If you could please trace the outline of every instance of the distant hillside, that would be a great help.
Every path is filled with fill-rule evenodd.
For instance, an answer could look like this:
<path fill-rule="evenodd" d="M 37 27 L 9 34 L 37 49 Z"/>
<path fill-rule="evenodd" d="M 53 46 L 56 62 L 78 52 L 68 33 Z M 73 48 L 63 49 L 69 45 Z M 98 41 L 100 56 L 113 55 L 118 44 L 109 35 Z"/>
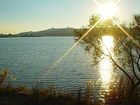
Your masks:
<path fill-rule="evenodd" d="M 53 28 L 49 29 L 41 31 L 31 32 L 33 31 L 28 32 L 24 32 L 17 34 L 0 34 L 0 37 L 35 37 L 50 36 L 74 36 L 74 28 Z"/>
<path fill-rule="evenodd" d="M 42 30 L 44 31 L 30 32 L 25 32 L 17 34 L 16 36 L 25 37 L 35 37 L 48 36 L 73 36 L 74 34 L 74 28 L 50 28 L 52 29 Z"/>

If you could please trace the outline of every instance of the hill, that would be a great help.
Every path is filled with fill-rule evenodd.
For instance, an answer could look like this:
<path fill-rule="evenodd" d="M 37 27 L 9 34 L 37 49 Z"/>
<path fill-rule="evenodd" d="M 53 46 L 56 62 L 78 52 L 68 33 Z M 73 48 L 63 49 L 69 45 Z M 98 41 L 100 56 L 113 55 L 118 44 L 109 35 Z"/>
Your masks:
<path fill-rule="evenodd" d="M 74 34 L 74 28 L 50 28 L 52 29 L 42 30 L 44 31 L 30 32 L 25 32 L 17 34 L 16 36 L 25 37 L 36 37 L 49 36 L 73 36 Z"/>
<path fill-rule="evenodd" d="M 24 32 L 16 34 L 0 34 L 0 37 L 36 37 L 51 36 L 74 36 L 74 28 L 53 28 L 49 29 L 40 31 L 32 32 L 33 31 L 28 32 Z"/>

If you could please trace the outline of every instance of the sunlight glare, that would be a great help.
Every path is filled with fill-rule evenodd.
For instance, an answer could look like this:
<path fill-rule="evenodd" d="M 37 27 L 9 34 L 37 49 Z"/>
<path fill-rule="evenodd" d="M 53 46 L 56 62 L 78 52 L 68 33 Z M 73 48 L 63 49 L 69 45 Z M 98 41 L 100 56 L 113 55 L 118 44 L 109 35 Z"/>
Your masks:
<path fill-rule="evenodd" d="M 102 54 L 102 58 L 103 58 L 100 63 L 100 72 L 101 78 L 103 85 L 104 86 L 105 86 L 110 83 L 112 76 L 112 72 L 113 68 L 112 64 L 110 60 L 107 56 L 103 55 Z M 103 36 L 102 39 L 103 45 L 102 43 L 102 48 L 104 53 L 107 54 L 110 52 L 111 53 L 113 53 L 113 50 L 112 50 L 114 46 L 114 42 L 113 44 L 114 41 L 112 36 L 106 35 L 108 36 Z"/>
<path fill-rule="evenodd" d="M 114 45 L 114 41 L 112 36 L 107 35 L 102 37 L 102 42 L 103 42 L 103 44 L 102 47 L 105 54 L 108 54 L 109 52 L 112 52 L 112 49 Z M 108 52 L 109 51 L 109 52 Z"/>
<path fill-rule="evenodd" d="M 110 18 L 116 15 L 118 10 L 118 8 L 116 4 L 112 2 L 105 4 L 101 6 L 100 11 L 100 12 L 102 19 L 105 19 Z"/>
<path fill-rule="evenodd" d="M 101 79 L 104 85 L 109 84 L 111 80 L 112 76 L 112 67 L 113 69 L 112 64 L 108 58 L 105 58 L 101 60 L 103 61 L 100 62 L 100 69 Z"/>

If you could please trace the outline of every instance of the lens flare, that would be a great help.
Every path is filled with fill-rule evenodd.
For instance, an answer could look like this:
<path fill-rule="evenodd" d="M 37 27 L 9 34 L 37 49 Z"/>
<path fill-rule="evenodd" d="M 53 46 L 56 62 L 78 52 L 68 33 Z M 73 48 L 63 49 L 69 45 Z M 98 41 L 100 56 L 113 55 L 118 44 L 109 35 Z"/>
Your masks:
<path fill-rule="evenodd" d="M 105 4 L 101 6 L 100 11 L 101 16 L 104 20 L 105 19 L 115 16 L 117 13 L 118 9 L 117 5 L 112 2 Z"/>

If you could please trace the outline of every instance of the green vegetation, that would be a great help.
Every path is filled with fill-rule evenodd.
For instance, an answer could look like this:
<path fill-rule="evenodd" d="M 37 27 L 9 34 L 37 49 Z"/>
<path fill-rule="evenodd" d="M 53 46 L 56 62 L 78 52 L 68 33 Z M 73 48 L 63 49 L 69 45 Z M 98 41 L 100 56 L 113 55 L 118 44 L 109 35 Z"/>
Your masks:
<path fill-rule="evenodd" d="M 117 88 L 117 90 L 111 87 L 110 86 L 112 96 L 114 96 L 115 97 L 110 99 L 114 100 L 110 102 L 121 101 L 121 103 L 114 105 L 122 105 L 120 104 L 127 105 L 134 105 L 138 102 L 135 101 L 140 99 L 140 96 L 137 100 L 137 96 L 136 94 L 140 92 L 140 87 L 139 89 L 140 83 L 140 15 L 135 15 L 133 19 L 130 23 L 126 25 L 124 24 L 120 24 L 120 22 L 115 18 L 102 21 L 97 25 L 93 29 L 93 30 L 89 32 L 87 36 L 86 36 L 81 40 L 81 44 L 82 44 L 86 51 L 93 55 L 93 63 L 97 66 L 104 56 L 108 58 L 112 62 L 114 70 L 114 74 L 120 71 L 123 73 L 121 76 L 113 76 L 112 80 L 113 79 L 117 79 L 120 81 L 122 85 Z M 95 23 L 99 21 L 100 17 L 98 16 L 92 16 L 87 27 L 83 28 L 79 30 L 75 30 L 76 34 L 76 40 L 79 40 Z M 102 37 L 106 35 L 111 35 L 114 39 L 114 46 L 113 51 L 114 55 L 110 52 L 108 48 L 104 45 Z M 105 47 L 108 53 L 105 53 L 102 48 L 102 44 Z M 116 85 L 118 83 L 114 81 Z M 123 77 L 122 81 L 121 77 Z"/>

